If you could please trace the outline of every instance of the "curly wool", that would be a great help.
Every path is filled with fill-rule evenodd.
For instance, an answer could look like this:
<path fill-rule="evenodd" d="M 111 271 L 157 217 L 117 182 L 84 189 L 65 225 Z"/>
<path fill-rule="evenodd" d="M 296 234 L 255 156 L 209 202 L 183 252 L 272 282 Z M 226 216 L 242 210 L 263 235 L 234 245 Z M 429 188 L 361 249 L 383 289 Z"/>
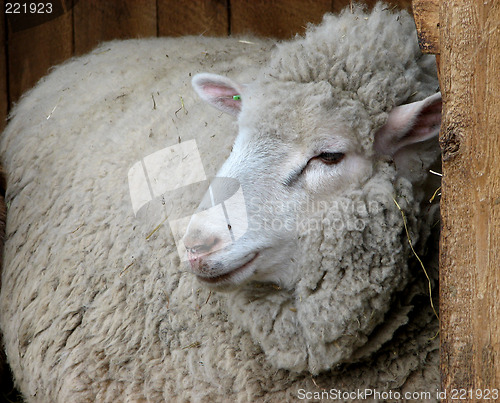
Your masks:
<path fill-rule="evenodd" d="M 409 182 L 400 178 L 396 182 L 394 168 L 384 167 L 360 189 L 356 189 L 339 197 L 330 198 L 317 212 L 307 208 L 307 216 L 297 224 L 299 237 L 297 271 L 297 282 L 291 290 L 282 290 L 264 298 L 260 295 L 255 298 L 255 285 L 243 289 L 231 295 L 230 314 L 231 320 L 250 331 L 254 340 L 258 341 L 270 361 L 281 367 L 299 372 L 306 371 L 317 374 L 341 363 L 353 361 L 353 354 L 368 342 L 375 327 L 383 322 L 388 326 L 385 314 L 390 308 L 394 293 L 402 290 L 407 283 L 410 273 L 407 266 L 409 252 L 403 221 L 392 194 L 411 220 L 412 242 L 418 242 L 418 225 L 413 214 L 419 212 L 419 202 L 415 203 Z M 384 340 L 376 340 L 381 344 L 392 337 L 391 333 L 383 335 Z M 312 257 L 310 251 L 320 251 Z"/>
<path fill-rule="evenodd" d="M 383 344 L 392 334 L 370 337 L 374 329 L 383 322 L 389 327 L 385 315 L 390 308 L 394 293 L 405 288 L 409 275 L 407 264 L 411 252 L 403 239 L 406 235 L 401 214 L 396 205 L 396 201 L 415 228 L 410 232 L 413 243 L 418 242 L 420 230 L 428 235 L 428 230 L 416 224 L 423 193 L 417 188 L 415 195 L 411 184 L 396 176 L 394 168 L 382 164 L 363 188 L 326 200 L 328 207 L 320 212 L 307 211 L 306 222 L 319 224 L 313 232 L 306 225 L 299 234 L 298 256 L 304 257 L 296 265 L 296 281 L 289 290 L 282 290 L 266 297 L 255 297 L 255 285 L 245 288 L 231 295 L 231 319 L 250 332 L 266 353 L 267 357 L 279 367 L 299 372 L 306 371 L 317 374 L 334 366 L 363 356 L 371 351 L 365 344 Z M 272 55 L 268 66 L 262 70 L 257 80 L 247 88 L 246 108 L 254 113 L 239 119 L 244 127 L 259 127 L 258 132 L 289 133 L 297 131 L 290 122 L 303 121 L 311 108 L 338 116 L 357 138 L 357 142 L 367 156 L 372 155 L 374 134 L 387 120 L 388 112 L 395 106 L 425 98 L 438 89 L 434 60 L 421 54 L 416 38 L 413 20 L 407 13 L 391 13 L 386 5 L 378 3 L 371 14 L 365 13 L 360 5 L 337 16 L 327 14 L 319 26 L 309 28 L 305 36 L 279 45 Z M 315 261 L 310 251 L 320 251 Z M 286 120 L 274 119 L 279 115 L 288 116 Z M 314 131 L 311 120 L 304 124 Z M 364 228 L 356 229 L 356 223 L 361 223 Z M 431 162 L 422 160 L 423 167 Z"/>
<path fill-rule="evenodd" d="M 235 39 L 182 38 L 115 42 L 105 44 L 91 53 L 56 68 L 19 102 L 2 137 L 0 152 L 8 175 L 7 199 L 10 204 L 0 305 L 0 322 L 8 358 L 17 384 L 27 401 L 215 401 L 223 399 L 239 401 L 286 401 L 297 399 L 299 390 L 314 391 L 336 388 L 348 391 L 367 388 L 404 391 L 433 390 L 438 387 L 438 342 L 434 337 L 438 326 L 425 296 L 426 284 L 419 267 L 411 262 L 402 222 L 392 194 L 407 214 L 411 234 L 420 252 L 433 241 L 429 234 L 437 211 L 421 212 L 418 207 L 423 196 L 404 180 L 396 177 L 392 167 L 383 162 L 363 188 L 329 202 L 368 207 L 340 212 L 346 224 L 339 233 L 326 226 L 324 232 L 309 232 L 305 226 L 298 245 L 304 252 L 294 290 L 277 290 L 269 284 L 252 284 L 232 294 L 211 293 L 200 287 L 191 274 L 180 271 L 181 265 L 170 229 L 155 216 L 134 217 L 127 180 L 128 168 L 148 154 L 185 140 L 196 139 L 207 175 L 213 175 L 229 153 L 236 129 L 231 119 L 213 112 L 194 97 L 189 84 L 191 74 L 210 69 L 247 82 L 259 77 L 259 68 L 267 61 L 271 42 L 252 39 L 253 44 L 244 44 Z M 336 222 L 338 209 L 320 210 L 314 213 L 319 222 Z M 436 277 L 434 256 L 431 252 L 425 262 L 431 276 Z M 360 218 L 369 224 L 362 231 L 356 224 Z M 197 200 L 183 202 L 194 206 Z"/>
<path fill-rule="evenodd" d="M 260 78 L 264 81 L 275 81 L 302 83 L 319 82 L 326 82 L 330 84 L 329 109 L 335 110 L 345 121 L 348 126 L 356 129 L 361 145 L 365 152 L 372 152 L 374 131 L 385 123 L 389 111 L 395 106 L 420 100 L 437 91 L 436 68 L 434 59 L 421 53 L 417 41 L 414 22 L 407 12 L 392 13 L 385 3 L 377 3 L 372 13 L 366 13 L 361 5 L 346 9 L 338 15 L 325 15 L 323 22 L 317 26 L 310 26 L 305 36 L 278 45 L 270 61 L 269 67 L 263 70 Z"/>

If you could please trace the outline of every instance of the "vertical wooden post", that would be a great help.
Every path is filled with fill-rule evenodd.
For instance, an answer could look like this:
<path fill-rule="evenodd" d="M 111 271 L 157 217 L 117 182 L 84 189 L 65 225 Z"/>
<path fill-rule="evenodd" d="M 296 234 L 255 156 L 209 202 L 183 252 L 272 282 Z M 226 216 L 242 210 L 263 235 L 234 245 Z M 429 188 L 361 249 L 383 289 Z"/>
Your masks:
<path fill-rule="evenodd" d="M 183 0 L 156 0 L 158 19 L 158 36 L 165 36 L 197 35 L 212 36 L 226 36 L 230 34 L 229 29 L 229 0 L 205 0 L 201 1 Z"/>
<path fill-rule="evenodd" d="M 288 39 L 297 33 L 304 34 L 306 27 L 306 22 L 316 23 L 320 23 L 325 12 L 331 11 L 332 5 L 331 0 L 277 0 L 273 1 L 259 0 L 240 0 L 231 2 L 231 34 L 238 35 L 252 33 L 261 36 L 267 36 Z"/>
<path fill-rule="evenodd" d="M 8 110 L 7 74 L 6 49 L 6 39 L 5 14 L 3 8 L 0 12 L 0 132 L 3 130 L 7 116 Z"/>
<path fill-rule="evenodd" d="M 500 389 L 500 2 L 491 0 L 442 0 L 440 6 L 441 86 L 444 97 L 444 110 L 440 142 L 443 150 L 442 219 L 441 257 L 441 352 L 442 386 L 448 392 L 447 401 L 451 401 L 450 393 L 454 389 L 466 389 L 468 401 L 482 401 L 486 389 Z"/>
<path fill-rule="evenodd" d="M 67 59 L 73 55 L 72 42 L 72 17 L 70 12 L 63 13 L 55 14 L 30 14 L 30 19 L 25 18 L 25 14 L 8 14 L 6 19 L 7 23 L 7 36 L 9 83 L 9 94 L 11 102 L 16 102 L 23 93 L 34 85 L 40 77 L 46 74 L 50 67 Z M 59 16 L 48 20 L 44 18 L 55 16 Z"/>
<path fill-rule="evenodd" d="M 440 80 L 444 103 L 440 141 L 443 153 L 443 175 L 441 209 L 442 223 L 440 267 L 441 368 L 443 401 L 500 401 L 500 2 L 490 0 L 414 0 L 414 10 L 423 50 L 440 54 Z M 432 16 L 425 15 L 430 9 Z M 429 24 L 430 20 L 439 22 Z"/>
<path fill-rule="evenodd" d="M 156 0 L 144 0 L 140 1 L 132 0 L 110 1 L 87 0 L 83 1 L 74 2 L 73 13 L 74 50 L 77 55 L 85 53 L 91 50 L 101 42 L 112 39 L 146 37 L 152 37 L 157 35 L 157 13 Z"/>

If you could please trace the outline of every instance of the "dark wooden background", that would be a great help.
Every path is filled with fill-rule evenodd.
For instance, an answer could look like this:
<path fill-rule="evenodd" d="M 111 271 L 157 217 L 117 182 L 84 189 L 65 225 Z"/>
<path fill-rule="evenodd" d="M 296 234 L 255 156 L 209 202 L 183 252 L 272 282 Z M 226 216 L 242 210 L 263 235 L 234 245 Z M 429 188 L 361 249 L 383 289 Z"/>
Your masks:
<path fill-rule="evenodd" d="M 319 23 L 325 12 L 338 11 L 351 4 L 350 0 L 40 0 L 35 3 L 52 3 L 53 13 L 44 15 L 6 14 L 5 7 L 8 2 L 29 3 L 25 1 L 3 0 L 0 18 L 0 130 L 4 127 L 6 117 L 11 106 L 25 91 L 33 86 L 51 67 L 74 55 L 80 55 L 90 50 L 102 41 L 119 38 L 136 38 L 140 37 L 194 35 L 219 36 L 246 34 L 284 38 L 303 32 L 308 22 Z M 411 0 L 388 0 L 389 4 L 407 9 L 411 8 Z M 377 0 L 364 0 L 371 7 Z"/>

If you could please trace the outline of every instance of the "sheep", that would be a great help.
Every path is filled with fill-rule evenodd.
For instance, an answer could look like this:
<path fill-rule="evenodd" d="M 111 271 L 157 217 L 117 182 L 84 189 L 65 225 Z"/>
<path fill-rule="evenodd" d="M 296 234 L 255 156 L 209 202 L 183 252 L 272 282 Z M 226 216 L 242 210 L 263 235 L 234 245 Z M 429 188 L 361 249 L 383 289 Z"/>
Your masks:
<path fill-rule="evenodd" d="M 438 385 L 438 323 L 429 300 L 429 286 L 436 282 L 436 226 L 438 204 L 428 204 L 429 188 L 435 190 L 427 172 L 440 156 L 436 141 L 440 103 L 433 60 L 419 52 L 411 16 L 378 3 L 371 14 L 356 6 L 336 16 L 327 15 L 318 27 L 309 27 L 307 35 L 275 46 L 272 40 L 192 37 L 113 41 L 55 68 L 16 104 L 0 144 L 0 152 L 7 174 L 8 215 L 0 307 L 0 325 L 15 382 L 27 401 L 203 401 L 382 400 L 409 392 L 426 391 L 425 400 L 435 401 Z M 223 204 L 231 223 L 203 213 Z M 223 226 L 234 235 L 230 242 L 222 242 Z M 213 174 L 208 196 L 198 205 Z M 272 228 L 272 217 L 287 227 Z M 204 100 L 226 112 L 216 114 Z M 423 257 L 424 272 L 414 254 Z"/>
<path fill-rule="evenodd" d="M 5 227 L 7 207 L 5 203 L 4 197 L 5 193 L 5 182 L 4 171 L 2 166 L 0 166 L 0 269 L 3 265 L 2 263 L 3 253 L 3 249 L 5 233 Z M 0 391 L 6 391 L 12 389 L 10 383 L 10 376 L 6 362 L 6 358 L 3 349 L 0 352 Z M 1 342 L 1 333 L 0 335 L 0 344 Z M 1 278 L 0 280 L 0 288 L 1 286 Z M 0 271 L 1 274 L 1 268 Z"/>

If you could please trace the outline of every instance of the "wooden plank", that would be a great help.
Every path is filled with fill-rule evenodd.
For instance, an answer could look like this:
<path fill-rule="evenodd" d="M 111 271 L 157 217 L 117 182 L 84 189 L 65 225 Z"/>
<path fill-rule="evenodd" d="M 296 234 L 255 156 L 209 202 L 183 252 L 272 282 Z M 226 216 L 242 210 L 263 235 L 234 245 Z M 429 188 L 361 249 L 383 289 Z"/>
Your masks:
<path fill-rule="evenodd" d="M 333 0 L 333 11 L 338 12 L 356 2 L 360 3 L 367 4 L 369 8 L 373 7 L 379 0 L 364 0 L 358 1 L 354 0 Z M 384 2 L 388 4 L 391 8 L 393 7 L 401 9 L 405 9 L 411 12 L 412 11 L 411 0 L 384 0 Z"/>
<path fill-rule="evenodd" d="M 0 13 L 0 134 L 5 127 L 8 110 L 8 97 L 7 74 L 6 48 L 5 43 L 6 32 L 4 8 L 3 4 Z M 5 178 L 2 166 L 0 164 L 0 275 L 3 261 L 3 251 L 5 231 L 6 211 L 6 207 L 4 198 L 5 190 Z M 0 393 L 7 399 L 7 391 L 12 390 L 12 384 L 7 362 L 6 355 L 4 349 L 0 347 Z M 0 342 L 3 348 L 3 336 L 0 333 Z M 0 288 L 1 286 L 1 275 L 0 277 Z"/>
<path fill-rule="evenodd" d="M 74 18 L 75 54 L 82 54 L 88 52 L 101 42 L 107 40 L 157 36 L 157 23 L 156 0 L 127 0 L 113 1 L 91 0 L 79 0 L 74 7 Z"/>
<path fill-rule="evenodd" d="M 419 44 L 423 53 L 440 54 L 439 45 L 439 0 L 413 0 L 413 10 L 418 36 Z"/>
<path fill-rule="evenodd" d="M 6 49 L 5 34 L 5 21 L 4 6 L 0 13 L 0 131 L 2 131 L 5 126 L 5 121 L 7 116 L 8 110 L 8 97 L 7 74 Z"/>
<path fill-rule="evenodd" d="M 18 100 L 21 94 L 33 86 L 41 77 L 45 75 L 50 67 L 72 56 L 72 16 L 70 10 L 54 18 L 54 13 L 48 21 L 46 15 L 42 15 L 38 25 L 36 19 L 27 20 L 11 15 L 7 16 L 8 51 L 9 89 L 10 101 L 14 102 Z M 61 7 L 61 2 L 52 2 L 57 4 Z"/>
<path fill-rule="evenodd" d="M 240 0 L 231 2 L 231 34 L 255 34 L 261 36 L 281 38 L 290 38 L 296 33 L 304 33 L 307 23 L 317 23 L 321 22 L 323 14 L 331 10 L 332 5 L 331 0 L 297 0 L 293 1 L 283 0 Z"/>
<path fill-rule="evenodd" d="M 480 399 L 479 393 L 500 388 L 500 130 L 500 23 L 500 2 L 480 0 L 442 0 L 440 7 L 441 88 L 444 99 L 444 113 L 440 140 L 443 150 L 443 174 L 441 212 L 442 218 L 440 286 L 442 388 L 447 394 L 445 401 L 452 402 L 452 389 L 466 390 L 466 401 L 499 401 L 490 394 L 489 400 Z"/>
<path fill-rule="evenodd" d="M 196 35 L 217 36 L 227 36 L 229 33 L 229 26 L 228 11 L 229 9 L 228 0 L 201 0 L 197 1 L 187 0 L 158 0 L 158 16 L 159 36 L 166 36 Z"/>

